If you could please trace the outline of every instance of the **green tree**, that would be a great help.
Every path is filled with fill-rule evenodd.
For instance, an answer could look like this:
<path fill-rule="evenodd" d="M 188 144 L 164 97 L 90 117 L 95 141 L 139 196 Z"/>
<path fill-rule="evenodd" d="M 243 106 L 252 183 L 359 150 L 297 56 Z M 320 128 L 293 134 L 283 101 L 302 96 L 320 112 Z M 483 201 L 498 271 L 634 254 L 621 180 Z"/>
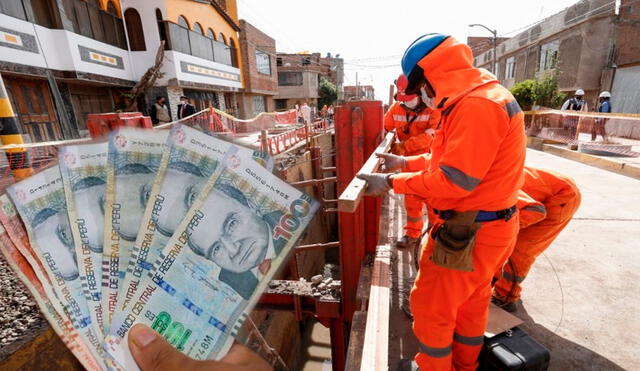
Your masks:
<path fill-rule="evenodd" d="M 558 92 L 557 71 L 545 73 L 539 80 L 526 80 L 516 84 L 510 90 L 520 105 L 525 110 L 530 110 L 535 105 L 551 108 L 558 108 L 566 98 L 566 94 Z"/>
<path fill-rule="evenodd" d="M 511 89 L 511 93 L 512 93 L 523 110 L 530 110 L 535 102 L 534 92 L 537 81 L 535 80 L 525 80 L 514 85 Z"/>
<path fill-rule="evenodd" d="M 336 86 L 331 81 L 324 77 L 321 77 L 318 92 L 319 97 L 318 98 L 318 109 L 320 109 L 325 105 L 329 106 L 336 103 L 338 94 Z"/>
<path fill-rule="evenodd" d="M 553 72 L 549 72 L 544 74 L 541 79 L 537 81 L 534 90 L 535 104 L 539 106 L 551 108 L 560 108 L 567 95 L 558 91 L 557 72 L 555 69 Z"/>

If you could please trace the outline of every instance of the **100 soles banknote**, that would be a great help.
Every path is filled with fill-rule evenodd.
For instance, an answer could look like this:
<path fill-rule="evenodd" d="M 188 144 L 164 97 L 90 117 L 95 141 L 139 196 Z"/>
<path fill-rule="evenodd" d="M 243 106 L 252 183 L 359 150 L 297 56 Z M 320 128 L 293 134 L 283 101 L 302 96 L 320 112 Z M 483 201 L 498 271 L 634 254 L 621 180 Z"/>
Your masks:
<path fill-rule="evenodd" d="M 102 336 L 99 326 L 92 320 L 87 305 L 77 263 L 73 238 L 69 223 L 62 179 L 59 167 L 55 165 L 13 185 L 7 189 L 8 193 L 23 221 L 33 249 L 38 259 L 42 262 L 46 272 L 51 281 L 53 288 L 73 326 L 85 342 L 96 359 L 102 359 L 106 356 L 101 345 Z"/>
<path fill-rule="evenodd" d="M 105 368 L 101 360 L 96 360 L 71 324 L 63 310 L 56 297 L 52 297 L 48 294 L 51 290 L 50 283 L 40 281 L 27 258 L 18 250 L 13 242 L 8 235 L 8 231 L 4 228 L 4 222 L 0 227 L 0 251 L 5 257 L 9 265 L 25 285 L 34 298 L 42 314 L 47 320 L 54 331 L 61 339 L 65 345 L 87 370 L 101 370 Z M 7 228 L 14 228 L 8 224 Z"/>
<path fill-rule="evenodd" d="M 104 245 L 103 262 L 103 286 L 102 297 L 105 331 L 108 331 L 112 316 L 117 307 L 119 291 L 125 278 L 128 262 L 156 175 L 168 134 L 167 130 L 155 131 L 132 128 L 122 128 L 110 135 L 108 146 L 107 183 L 105 205 Z"/>
<path fill-rule="evenodd" d="M 164 247 L 204 186 L 232 144 L 213 137 L 189 127 L 177 124 L 172 127 L 157 175 L 154 183 L 131 257 L 125 280 L 119 295 L 118 310 L 124 310 L 137 292 L 141 281 L 152 267 Z M 269 156 L 261 152 L 241 147 L 236 147 L 243 157 L 252 158 L 271 172 L 273 161 Z"/>
<path fill-rule="evenodd" d="M 88 144 L 62 147 L 59 152 L 59 163 L 64 185 L 71 230 L 73 236 L 80 277 L 82 281 L 87 304 L 93 319 L 103 331 L 103 319 L 101 295 L 102 289 L 101 271 L 102 265 L 104 231 L 104 202 L 106 187 L 107 142 L 102 143 Z"/>
<path fill-rule="evenodd" d="M 219 358 L 227 352 L 244 320 L 275 272 L 299 238 L 317 210 L 318 204 L 308 196 L 276 177 L 250 157 L 232 147 L 227 150 L 222 163 L 202 188 L 185 217 L 177 227 L 148 276 L 144 279 L 126 311 L 116 314 L 105 343 L 106 348 L 123 369 L 137 369 L 127 346 L 128 331 L 135 323 L 144 323 L 162 335 L 177 349 L 195 359 Z"/>

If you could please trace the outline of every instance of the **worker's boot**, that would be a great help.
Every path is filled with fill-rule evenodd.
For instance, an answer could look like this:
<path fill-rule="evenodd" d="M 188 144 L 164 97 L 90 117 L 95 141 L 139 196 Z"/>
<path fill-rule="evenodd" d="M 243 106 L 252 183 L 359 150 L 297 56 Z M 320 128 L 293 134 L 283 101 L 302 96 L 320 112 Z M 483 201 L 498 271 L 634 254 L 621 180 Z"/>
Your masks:
<path fill-rule="evenodd" d="M 491 301 L 493 304 L 508 312 L 513 313 L 517 312 L 517 301 L 508 302 L 494 296 L 492 296 Z"/>
<path fill-rule="evenodd" d="M 405 235 L 401 239 L 396 241 L 395 246 L 398 248 L 413 248 L 419 245 L 421 237 L 416 238 Z"/>

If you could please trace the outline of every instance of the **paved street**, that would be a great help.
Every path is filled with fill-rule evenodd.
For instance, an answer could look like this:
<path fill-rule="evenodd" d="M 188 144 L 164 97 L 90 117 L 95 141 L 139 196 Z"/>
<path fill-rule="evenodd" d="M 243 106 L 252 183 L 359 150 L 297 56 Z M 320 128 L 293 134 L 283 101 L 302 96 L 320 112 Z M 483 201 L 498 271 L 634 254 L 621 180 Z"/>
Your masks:
<path fill-rule="evenodd" d="M 607 370 L 640 368 L 640 320 L 637 313 L 640 303 L 640 250 L 637 245 L 640 238 L 640 180 L 634 179 L 538 151 L 528 150 L 527 165 L 550 169 L 573 176 L 582 191 L 582 204 L 574 219 L 549 249 L 538 260 L 524 283 L 523 304 L 517 315 L 526 321 L 525 329 L 552 351 L 551 370 Z"/>

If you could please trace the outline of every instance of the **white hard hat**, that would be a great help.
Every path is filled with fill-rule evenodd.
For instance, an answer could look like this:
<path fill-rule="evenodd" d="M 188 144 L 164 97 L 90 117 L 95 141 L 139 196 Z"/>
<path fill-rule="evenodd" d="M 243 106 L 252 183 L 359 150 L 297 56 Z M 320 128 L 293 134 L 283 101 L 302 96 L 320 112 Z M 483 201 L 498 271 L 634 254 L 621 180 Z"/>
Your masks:
<path fill-rule="evenodd" d="M 575 93 L 575 95 L 581 96 L 585 95 L 585 94 L 584 90 L 580 89 L 577 89 Z"/>
<path fill-rule="evenodd" d="M 600 93 L 599 98 L 611 98 L 611 93 L 608 91 L 604 91 Z"/>

